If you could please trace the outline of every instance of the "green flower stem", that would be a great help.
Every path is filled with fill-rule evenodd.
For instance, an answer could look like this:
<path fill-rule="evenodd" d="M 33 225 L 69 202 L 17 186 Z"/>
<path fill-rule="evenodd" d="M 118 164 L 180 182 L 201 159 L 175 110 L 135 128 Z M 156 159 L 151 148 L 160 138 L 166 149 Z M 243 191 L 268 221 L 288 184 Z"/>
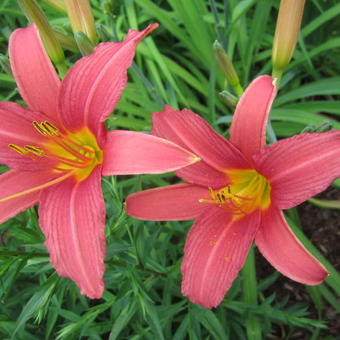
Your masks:
<path fill-rule="evenodd" d="M 251 248 L 248 254 L 246 262 L 242 270 L 244 280 L 243 281 L 243 298 L 245 303 L 249 305 L 256 306 L 257 304 L 257 286 L 256 273 L 255 262 L 254 247 Z M 261 330 L 261 326 L 258 318 L 250 314 L 245 321 L 247 332 L 247 339 L 258 340 L 262 339 Z"/>

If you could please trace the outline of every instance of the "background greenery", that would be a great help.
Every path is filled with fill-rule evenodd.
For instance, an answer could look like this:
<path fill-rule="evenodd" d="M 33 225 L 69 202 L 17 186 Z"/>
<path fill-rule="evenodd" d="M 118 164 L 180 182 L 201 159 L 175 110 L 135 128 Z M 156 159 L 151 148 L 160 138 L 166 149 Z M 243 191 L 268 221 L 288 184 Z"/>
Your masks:
<path fill-rule="evenodd" d="M 250 252 L 246 265 L 221 305 L 216 310 L 206 310 L 182 297 L 180 290 L 180 266 L 184 241 L 191 222 L 147 222 L 135 220 L 125 215 L 123 201 L 127 194 L 147 188 L 165 185 L 177 181 L 172 173 L 159 176 L 107 177 L 102 181 L 107 205 L 107 224 L 106 289 L 103 299 L 92 301 L 80 295 L 74 283 L 64 278 L 59 278 L 49 264 L 48 255 L 43 244 L 44 238 L 38 226 L 36 209 L 32 208 L 8 221 L 0 226 L 0 339 L 64 339 L 256 339 L 340 339 L 329 330 L 325 314 L 330 305 L 333 313 L 339 313 L 340 275 L 336 270 L 302 233 L 299 217 L 295 210 L 288 212 L 292 228 L 307 247 L 327 267 L 331 274 L 323 285 L 306 288 L 308 298 L 297 303 L 277 281 L 280 276 L 273 268 L 262 272 L 257 280 L 254 252 Z M 160 27 L 138 47 L 135 63 L 129 72 L 129 83 L 117 108 L 107 121 L 108 129 L 129 129 L 148 132 L 151 126 L 150 113 L 161 110 L 165 103 L 177 108 L 187 107 L 203 116 L 222 134 L 227 136 L 232 112 L 218 93 L 230 89 L 214 60 L 212 45 L 217 38 L 232 58 L 244 88 L 257 75 L 271 73 L 271 48 L 279 0 L 138 0 L 108 1 L 92 0 L 96 22 L 100 25 L 101 41 L 123 39 L 128 28 L 141 29 L 151 22 L 160 22 Z M 328 122 L 334 128 L 339 129 L 340 101 L 340 50 L 339 25 L 340 5 L 337 0 L 307 0 L 304 16 L 303 27 L 296 52 L 280 84 L 280 90 L 271 114 L 272 127 L 279 138 L 299 133 L 304 129 Z M 6 56 L 9 36 L 15 28 L 27 26 L 27 20 L 13 0 L 0 0 L 0 52 Z M 4 69 L 0 72 L 0 100 L 21 102 L 14 80 Z M 72 38 L 69 22 L 65 14 L 39 1 L 53 26 L 65 35 Z M 81 57 L 73 41 L 65 48 L 68 66 Z"/>

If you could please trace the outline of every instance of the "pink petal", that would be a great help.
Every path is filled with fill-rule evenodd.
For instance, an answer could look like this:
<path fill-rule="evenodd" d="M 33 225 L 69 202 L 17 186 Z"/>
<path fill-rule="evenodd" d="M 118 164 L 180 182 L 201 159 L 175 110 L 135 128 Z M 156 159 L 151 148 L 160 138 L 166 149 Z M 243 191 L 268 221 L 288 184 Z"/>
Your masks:
<path fill-rule="evenodd" d="M 129 195 L 126 200 L 126 212 L 131 216 L 139 219 L 148 220 L 188 220 L 193 219 L 202 213 L 202 210 L 206 208 L 208 204 L 199 202 L 200 199 L 208 199 L 210 198 L 208 189 L 191 184 L 181 183 L 182 184 L 173 185 L 142 191 Z"/>
<path fill-rule="evenodd" d="M 0 132 L 0 162 L 12 168 L 26 170 L 34 170 L 45 169 L 51 167 L 51 162 L 46 159 L 39 159 L 39 162 L 32 161 L 30 157 L 21 155 L 8 147 L 9 144 L 13 144 L 22 147 L 26 145 L 32 145 L 37 146 L 45 138 L 37 132 L 31 123 L 35 120 L 40 122 L 46 120 L 46 116 L 37 112 L 30 111 L 17 104 L 8 102 L 0 102 L 0 113 L 1 117 Z"/>
<path fill-rule="evenodd" d="M 322 283 L 325 278 L 328 274 L 327 270 L 309 253 L 291 231 L 284 217 L 282 212 L 276 209 L 271 209 L 263 213 L 261 226 L 256 236 L 255 241 L 264 257 L 280 272 L 293 280 L 309 285 L 316 285 Z"/>
<path fill-rule="evenodd" d="M 0 199 L 5 197 L 12 196 L 12 195 L 43 183 L 49 179 L 48 174 L 44 173 L 25 172 L 21 171 L 14 170 L 10 170 L 5 173 L 0 175 L 0 182 L 1 192 Z M 32 193 L 16 198 L 6 201 L 0 203 L 0 223 L 4 222 L 10 218 L 32 206 L 38 202 L 40 192 L 37 191 Z"/>
<path fill-rule="evenodd" d="M 176 174 L 184 180 L 191 183 L 208 187 L 216 188 L 220 188 L 228 184 L 228 180 L 226 174 L 220 171 L 215 169 L 209 165 L 203 160 L 201 161 L 189 166 L 176 171 Z M 189 149 L 189 145 L 186 144 L 177 134 L 167 123 L 164 119 L 159 119 L 158 113 L 153 113 L 153 125 L 152 134 L 153 134 L 171 141 L 185 148 Z M 177 112 L 177 111 L 166 105 L 163 112 L 169 112 L 169 116 L 171 116 L 171 112 Z"/>
<path fill-rule="evenodd" d="M 251 160 L 251 156 L 262 149 L 265 144 L 266 138 L 266 126 L 271 106 L 276 94 L 276 88 L 273 82 L 274 78 L 265 75 L 257 78 L 250 84 L 241 98 L 237 106 L 232 122 L 230 133 L 230 140 L 245 156 L 249 160 Z"/>
<path fill-rule="evenodd" d="M 48 169 L 49 170 L 37 171 L 29 171 L 13 170 L 13 174 L 14 173 L 20 174 L 14 177 L 10 177 L 10 179 L 12 184 L 6 184 L 6 188 L 1 191 L 0 198 L 0 204 L 9 201 L 37 192 L 61 182 L 70 177 L 73 176 L 73 172 L 68 172 L 57 175 L 55 172 Z M 7 183 L 6 177 L 4 177 L 5 183 Z"/>
<path fill-rule="evenodd" d="M 112 175 L 155 173 L 162 173 L 176 170 L 180 168 L 195 163 L 198 159 L 194 154 L 171 142 L 161 138 L 143 133 L 130 131 L 115 131 L 111 131 L 107 133 L 106 142 L 104 150 L 103 176 Z"/>
<path fill-rule="evenodd" d="M 210 187 L 214 189 L 218 189 L 226 186 L 229 182 L 228 178 L 225 173 L 220 171 L 216 170 L 203 161 L 201 161 L 194 164 L 181 169 L 176 171 L 176 175 L 183 179 L 185 181 L 194 184 L 206 187 Z"/>
<path fill-rule="evenodd" d="M 183 280 L 182 285 L 182 293 L 189 298 L 192 302 L 200 304 L 206 308 L 211 308 L 215 307 L 219 304 L 243 265 L 250 247 L 260 223 L 259 212 L 257 211 L 238 220 L 232 219 L 228 211 L 213 206 L 199 217 L 194 224 L 189 233 L 186 242 L 182 267 Z"/>
<path fill-rule="evenodd" d="M 102 278 L 104 273 L 105 239 L 104 233 L 105 225 L 105 207 L 101 190 L 100 173 L 101 169 L 97 168 L 87 179 L 81 182 L 76 182 L 71 178 L 61 183 L 43 191 L 40 198 L 39 223 L 46 238 L 46 246 L 50 253 L 50 262 L 60 275 L 71 279 L 81 288 L 81 293 L 91 298 L 101 298 L 104 286 Z"/>
<path fill-rule="evenodd" d="M 15 30 L 10 38 L 9 45 L 9 53 L 12 70 L 21 95 L 24 100 L 31 110 L 35 111 L 42 112 L 51 118 L 58 120 L 58 105 L 57 101 L 60 84 L 57 74 L 45 51 L 35 26 L 32 25 L 28 27 Z"/>
<path fill-rule="evenodd" d="M 221 171 L 237 168 L 250 168 L 249 164 L 243 157 L 241 153 L 227 140 L 216 132 L 198 115 L 186 109 L 179 111 L 166 106 L 162 112 L 153 113 L 152 117 L 153 121 L 153 129 L 152 133 L 156 135 L 169 140 L 191 151 L 203 159 L 202 160 L 215 169 Z"/>
<path fill-rule="evenodd" d="M 325 133 L 315 133 L 298 135 L 278 142 L 268 147 L 262 152 L 254 157 L 257 170 L 267 178 L 270 182 L 272 190 L 272 199 L 274 204 L 281 209 L 287 209 L 293 207 L 311 197 L 326 189 L 336 178 L 340 176 L 340 131 L 333 130 Z"/>
<path fill-rule="evenodd" d="M 91 128 L 96 133 L 100 122 L 105 120 L 112 111 L 120 99 L 122 92 L 126 85 L 127 81 L 127 70 L 131 65 L 137 45 L 142 39 L 158 26 L 158 24 L 152 24 L 142 31 L 129 30 L 127 37 L 123 42 L 117 43 L 103 43 L 96 47 L 92 55 L 82 58 L 72 67 L 66 76 L 62 84 L 59 103 L 63 122 L 67 128 L 73 131 L 85 125 Z"/>

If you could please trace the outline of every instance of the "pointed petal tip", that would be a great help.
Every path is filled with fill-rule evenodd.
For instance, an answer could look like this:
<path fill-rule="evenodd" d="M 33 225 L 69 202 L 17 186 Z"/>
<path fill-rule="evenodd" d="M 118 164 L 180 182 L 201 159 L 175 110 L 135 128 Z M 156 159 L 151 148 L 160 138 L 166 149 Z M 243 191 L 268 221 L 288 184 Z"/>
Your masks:
<path fill-rule="evenodd" d="M 187 109 L 177 110 L 169 106 L 164 106 L 163 111 L 152 114 L 152 119 L 153 125 L 151 133 L 171 141 L 189 150 L 201 158 L 214 169 L 223 172 L 230 168 L 249 168 L 249 164 L 238 150 L 229 141 L 219 134 L 199 115 Z"/>
<path fill-rule="evenodd" d="M 256 235 L 255 242 L 261 253 L 267 260 L 274 267 L 284 275 L 297 282 L 307 285 L 317 285 L 322 283 L 329 273 L 325 267 L 306 249 L 298 238 L 294 234 L 291 230 L 284 217 L 282 211 L 275 209 L 269 209 L 267 212 L 262 214 L 262 220 L 261 227 Z"/>
<path fill-rule="evenodd" d="M 80 292 L 81 294 L 86 296 L 91 299 L 98 299 L 102 298 L 104 290 L 105 285 L 103 281 L 99 282 L 98 281 L 98 285 L 95 289 L 91 289 L 91 290 L 86 287 L 80 287 Z"/>
<path fill-rule="evenodd" d="M 188 299 L 191 303 L 198 304 L 200 305 L 206 309 L 212 309 L 217 307 L 222 301 L 224 297 L 223 295 L 221 298 L 220 298 L 213 300 L 215 301 L 210 300 L 200 299 L 195 296 L 190 294 L 190 290 L 185 288 L 182 284 L 182 295 L 188 298 Z"/>
<path fill-rule="evenodd" d="M 272 78 L 272 85 L 276 88 L 277 88 L 278 82 L 278 78 Z"/>
<path fill-rule="evenodd" d="M 132 64 L 137 46 L 141 40 L 158 27 L 157 23 L 148 25 L 145 29 L 141 31 L 130 29 L 124 40 L 119 42 L 103 42 L 96 46 L 92 54 L 78 60 L 70 69 L 63 80 L 59 97 L 59 103 L 61 119 L 66 128 L 74 131 L 83 126 L 87 126 L 94 132 L 99 134 L 103 122 L 112 112 L 120 99 L 127 82 L 127 70 Z"/>
<path fill-rule="evenodd" d="M 131 28 L 128 32 L 127 38 L 131 33 L 132 35 L 137 34 L 135 38 L 136 42 L 139 42 L 149 35 L 149 34 L 157 28 L 159 27 L 159 24 L 157 23 L 152 23 L 148 25 L 144 30 L 140 31 L 132 29 Z"/>
<path fill-rule="evenodd" d="M 182 147 L 168 140 L 155 136 L 139 132 L 120 130 L 115 130 L 107 133 L 107 137 L 106 144 L 104 148 L 104 154 L 103 175 L 123 175 L 132 174 L 163 173 L 177 170 L 195 163 L 201 160 L 196 155 Z"/>
<path fill-rule="evenodd" d="M 151 23 L 153 24 L 149 24 L 144 31 L 145 31 L 145 35 L 143 35 L 143 38 L 149 34 L 157 28 L 159 27 L 159 23 Z"/>
<path fill-rule="evenodd" d="M 276 95 L 276 83 L 273 77 L 267 75 L 263 75 L 256 78 L 251 82 L 238 102 L 233 118 L 230 130 L 230 141 L 245 155 L 248 160 L 251 160 L 251 157 L 258 152 L 264 147 L 266 138 L 266 128 L 270 110 L 274 99 Z"/>
<path fill-rule="evenodd" d="M 33 24 L 27 27 L 16 29 L 11 35 L 9 41 L 8 52 L 12 71 L 21 96 L 31 110 L 44 113 L 54 119 L 59 117 L 57 98 L 61 84 L 57 74 L 48 56 L 42 43 L 36 26 Z"/>

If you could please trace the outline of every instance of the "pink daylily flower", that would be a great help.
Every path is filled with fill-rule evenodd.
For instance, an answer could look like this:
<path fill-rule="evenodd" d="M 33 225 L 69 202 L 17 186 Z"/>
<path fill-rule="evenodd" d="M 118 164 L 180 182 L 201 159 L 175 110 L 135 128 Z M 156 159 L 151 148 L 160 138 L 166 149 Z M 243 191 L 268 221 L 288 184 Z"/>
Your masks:
<path fill-rule="evenodd" d="M 322 133 L 301 134 L 278 142 L 268 147 L 264 147 L 266 125 L 271 105 L 276 93 L 275 84 L 270 76 L 261 76 L 252 82 L 240 100 L 233 119 L 230 134 L 230 142 L 218 134 L 198 115 L 186 109 L 178 111 L 166 106 L 163 112 L 153 114 L 153 133 L 157 135 L 177 143 L 201 157 L 202 161 L 179 170 L 175 173 L 185 181 L 184 183 L 148 190 L 129 195 L 126 201 L 126 212 L 136 218 L 148 220 L 196 220 L 187 237 L 182 266 L 183 281 L 182 291 L 192 302 L 200 304 L 207 308 L 215 307 L 219 304 L 243 265 L 250 247 L 254 239 L 260 251 L 273 266 L 283 274 L 296 281 L 309 285 L 319 285 L 328 274 L 326 269 L 307 251 L 291 231 L 281 210 L 291 208 L 328 187 L 334 179 L 340 175 L 340 131 L 333 131 Z"/>
<path fill-rule="evenodd" d="M 82 293 L 91 298 L 98 298 L 102 296 L 104 285 L 103 281 L 105 248 L 105 208 L 101 187 L 101 176 L 146 173 L 158 173 L 172 171 L 197 161 L 196 156 L 171 142 L 155 136 L 129 131 L 106 131 L 103 123 L 116 105 L 127 82 L 127 69 L 131 65 L 137 44 L 158 25 L 152 24 L 142 31 L 130 30 L 125 40 L 119 43 L 103 43 L 96 47 L 93 54 L 79 60 L 69 71 L 61 82 L 44 50 L 35 26 L 16 30 L 10 38 L 9 50 L 11 65 L 19 90 L 29 109 L 14 103 L 0 102 L 1 125 L 0 130 L 0 162 L 13 168 L 0 176 L 0 223 L 33 205 L 39 203 L 39 223 L 46 238 L 46 246 L 49 251 L 51 264 L 60 275 L 72 279 L 80 288 Z"/>

